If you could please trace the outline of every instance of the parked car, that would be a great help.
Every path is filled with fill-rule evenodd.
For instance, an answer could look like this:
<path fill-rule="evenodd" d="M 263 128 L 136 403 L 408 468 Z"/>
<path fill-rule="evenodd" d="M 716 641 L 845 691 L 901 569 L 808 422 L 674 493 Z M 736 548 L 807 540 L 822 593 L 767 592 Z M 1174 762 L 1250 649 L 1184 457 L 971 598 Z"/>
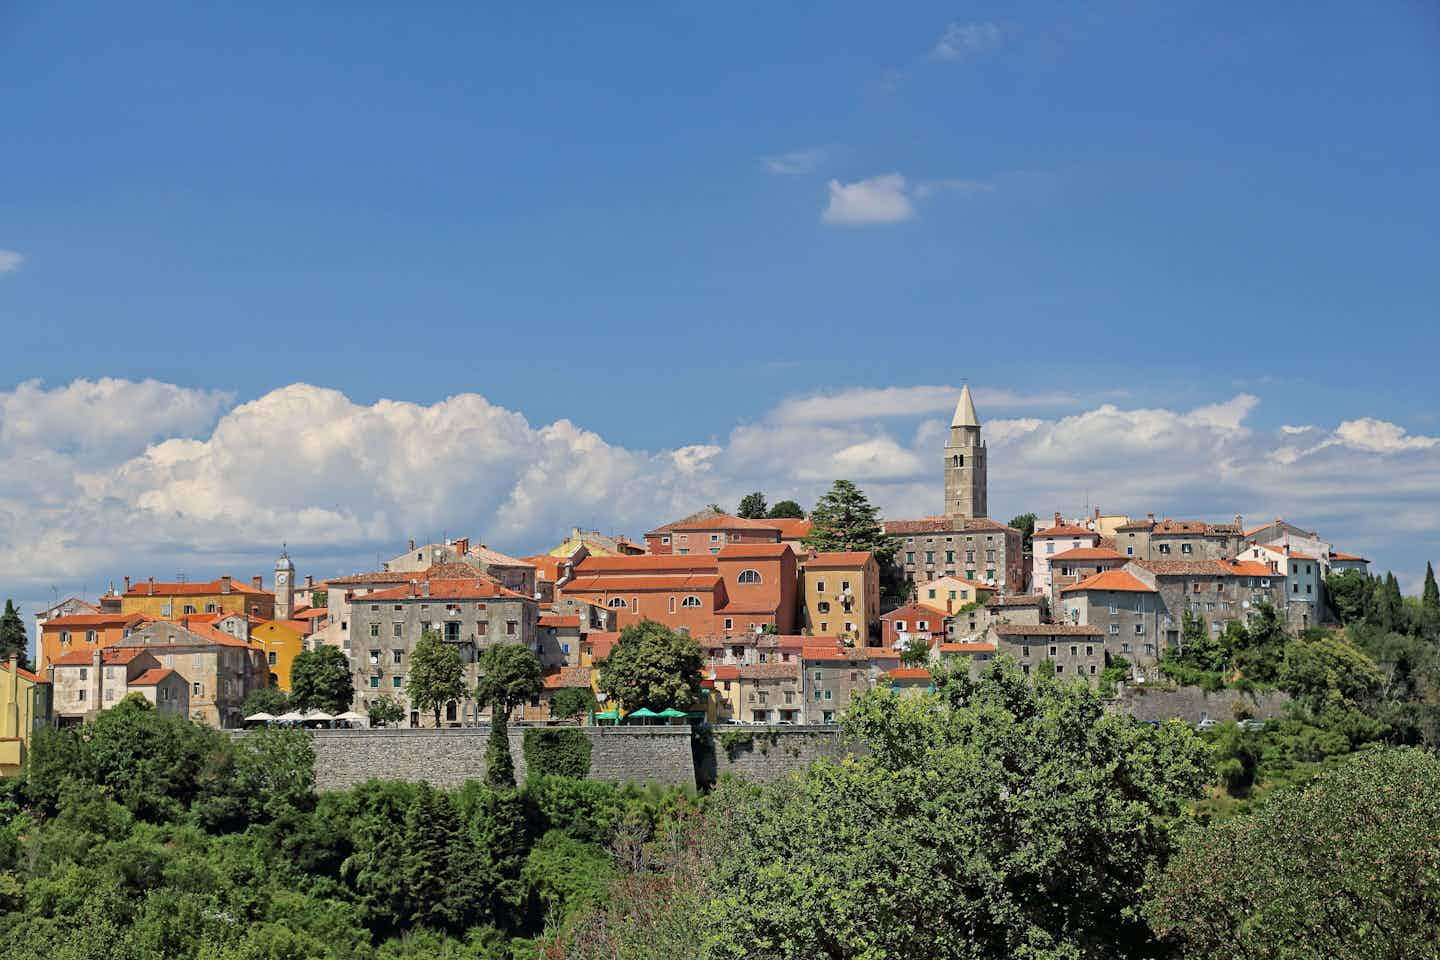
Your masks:
<path fill-rule="evenodd" d="M 1197 730 L 1204 731 L 1218 725 L 1218 722 L 1212 718 L 1206 717 L 1200 720 L 1196 727 Z"/>

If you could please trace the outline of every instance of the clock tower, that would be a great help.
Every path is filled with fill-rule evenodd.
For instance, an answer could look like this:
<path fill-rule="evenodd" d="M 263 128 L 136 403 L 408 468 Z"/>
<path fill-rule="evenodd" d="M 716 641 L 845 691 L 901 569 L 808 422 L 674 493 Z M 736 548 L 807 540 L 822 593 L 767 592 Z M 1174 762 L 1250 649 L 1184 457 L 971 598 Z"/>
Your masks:
<path fill-rule="evenodd" d="M 294 612 L 294 584 L 295 568 L 286 550 L 282 547 L 282 552 L 275 566 L 274 581 L 275 602 L 274 607 L 274 615 L 277 620 L 289 620 Z"/>

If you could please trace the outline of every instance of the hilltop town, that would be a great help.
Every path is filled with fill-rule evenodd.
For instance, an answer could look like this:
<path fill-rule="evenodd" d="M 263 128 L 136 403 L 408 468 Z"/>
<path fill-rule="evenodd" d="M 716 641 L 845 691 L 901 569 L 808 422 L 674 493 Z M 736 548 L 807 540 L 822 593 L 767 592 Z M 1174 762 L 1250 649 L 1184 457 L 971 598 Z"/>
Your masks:
<path fill-rule="evenodd" d="M 858 489 L 842 480 L 806 517 L 795 503 L 770 507 L 755 493 L 734 514 L 712 505 L 631 538 L 573 528 L 554 546 L 516 558 L 464 537 L 406 546 L 374 570 L 299 579 L 295 560 L 282 551 L 269 577 L 173 581 L 127 576 L 100 598 L 70 598 L 37 613 L 35 670 L 14 666 L 13 677 L 46 690 L 27 708 L 60 725 L 83 723 L 137 692 L 160 710 L 224 729 L 245 725 L 247 699 L 264 688 L 291 689 L 291 667 L 303 651 L 328 647 L 343 653 L 353 688 L 350 720 L 361 721 L 382 701 L 408 726 L 473 725 L 488 713 L 468 692 L 433 714 L 410 701 L 407 678 L 414 650 L 431 632 L 461 655 L 467 692 L 480 680 L 482 651 L 499 642 L 533 650 L 543 669 L 542 689 L 519 708 L 519 720 L 549 721 L 554 698 L 564 690 L 589 692 L 598 698 L 581 722 L 624 719 L 625 705 L 607 701 L 597 675 L 625 629 L 649 620 L 694 640 L 702 654 L 698 701 L 678 706 L 712 723 L 833 724 L 857 694 L 874 688 L 925 689 L 941 661 L 966 661 L 972 671 L 1008 657 L 1027 675 L 1038 671 L 1107 688 L 1162 681 L 1162 663 L 1196 634 L 1216 638 L 1268 611 L 1292 635 L 1336 621 L 1326 578 L 1350 570 L 1368 574 L 1368 562 L 1313 531 L 1278 518 L 1248 525 L 1241 515 L 1218 521 L 1107 514 L 1024 516 L 1005 523 L 988 516 L 988 448 L 969 386 L 961 391 L 943 448 L 944 504 L 934 517 L 880 520 Z"/>

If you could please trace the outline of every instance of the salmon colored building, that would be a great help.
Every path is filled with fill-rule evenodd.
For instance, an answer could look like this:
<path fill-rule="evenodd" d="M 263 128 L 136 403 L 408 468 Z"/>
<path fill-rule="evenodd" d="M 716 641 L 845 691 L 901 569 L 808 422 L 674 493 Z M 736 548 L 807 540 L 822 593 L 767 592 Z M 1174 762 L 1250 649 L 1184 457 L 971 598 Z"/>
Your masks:
<path fill-rule="evenodd" d="M 561 588 L 562 597 L 580 599 L 615 612 L 618 631 L 648 619 L 694 636 L 743 632 L 755 633 L 768 627 L 781 633 L 793 632 L 796 609 L 797 578 L 795 554 L 787 545 L 776 542 L 727 545 L 714 554 L 687 555 L 673 554 L 621 557 L 587 557 L 576 566 L 573 579 Z"/>
<path fill-rule="evenodd" d="M 39 673 L 43 675 L 48 667 L 65 654 L 82 650 L 87 656 L 95 650 L 107 648 L 128 636 L 131 631 L 146 622 L 146 617 L 138 613 L 101 613 L 97 614 L 78 614 L 50 619 L 42 624 L 39 642 Z"/>
<path fill-rule="evenodd" d="M 750 520 L 712 510 L 706 510 L 658 528 L 644 535 L 651 555 L 675 554 L 684 556 L 717 555 L 729 544 L 780 543 L 781 531 L 776 525 L 776 521 Z"/>

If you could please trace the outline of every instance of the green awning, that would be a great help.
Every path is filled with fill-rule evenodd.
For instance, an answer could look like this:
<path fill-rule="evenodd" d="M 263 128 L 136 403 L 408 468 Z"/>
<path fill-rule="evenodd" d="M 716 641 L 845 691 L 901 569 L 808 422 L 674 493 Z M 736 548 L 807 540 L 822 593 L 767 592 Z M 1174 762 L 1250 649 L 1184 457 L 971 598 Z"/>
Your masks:
<path fill-rule="evenodd" d="M 658 716 L 662 717 L 677 718 L 683 718 L 688 716 L 688 714 L 673 708 L 667 708 L 659 712 Z"/>
<path fill-rule="evenodd" d="M 626 715 L 626 719 L 633 718 L 656 718 L 663 715 L 647 709 L 649 708 L 642 707 Z"/>
<path fill-rule="evenodd" d="M 612 709 L 603 712 L 597 713 L 593 716 L 597 720 L 618 720 L 619 718 L 617 710 Z"/>

